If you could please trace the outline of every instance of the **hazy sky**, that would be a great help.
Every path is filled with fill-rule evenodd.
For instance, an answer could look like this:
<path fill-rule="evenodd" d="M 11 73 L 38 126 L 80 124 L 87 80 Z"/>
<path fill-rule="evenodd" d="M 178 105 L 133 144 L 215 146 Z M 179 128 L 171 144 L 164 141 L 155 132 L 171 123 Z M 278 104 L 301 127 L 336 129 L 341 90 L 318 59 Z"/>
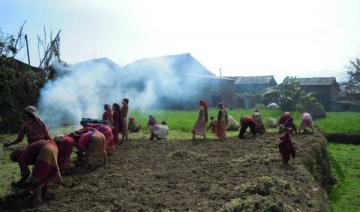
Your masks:
<path fill-rule="evenodd" d="M 349 59 L 360 56 L 360 0 L 233 0 L 212 1 L 208 0 L 117 0 L 63 0 L 59 1 L 41 0 L 0 0 L 0 28 L 6 32 L 15 33 L 23 21 L 28 20 L 25 29 L 30 41 L 32 63 L 38 63 L 36 35 L 42 32 L 42 27 L 45 26 L 55 32 L 61 28 L 61 51 L 63 60 L 73 63 L 97 57 L 107 57 L 123 66 L 137 59 L 171 54 L 190 53 L 211 71 L 218 75 L 220 66 L 224 75 L 274 75 L 279 82 L 285 75 L 298 76 L 335 76 L 341 79 L 344 75 L 344 66 L 348 64 Z M 26 61 L 25 50 L 18 58 Z"/>

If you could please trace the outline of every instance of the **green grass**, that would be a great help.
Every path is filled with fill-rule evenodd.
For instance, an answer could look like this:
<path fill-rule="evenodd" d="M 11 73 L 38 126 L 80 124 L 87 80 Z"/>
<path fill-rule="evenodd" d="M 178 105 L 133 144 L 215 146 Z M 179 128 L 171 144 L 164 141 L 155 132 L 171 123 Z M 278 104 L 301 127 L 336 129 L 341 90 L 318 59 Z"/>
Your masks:
<path fill-rule="evenodd" d="M 320 128 L 322 132 L 327 133 L 360 133 L 360 112 L 328 112 L 326 118 L 320 119 L 315 121 L 315 124 Z"/>
<path fill-rule="evenodd" d="M 151 110 L 144 112 L 136 111 L 132 111 L 129 116 L 135 117 L 136 121 L 144 127 L 141 129 L 147 131 L 147 127 L 148 115 L 152 115 L 155 116 L 158 122 L 166 121 L 171 131 L 172 134 L 174 129 L 176 131 L 190 133 L 194 125 L 198 115 L 198 111 L 175 111 Z M 228 114 L 234 117 L 238 122 L 242 116 L 246 115 L 250 115 L 254 112 L 251 108 L 246 110 L 229 110 Z M 263 110 L 262 113 L 264 121 L 271 117 L 278 118 L 280 114 L 280 111 Z M 209 109 L 209 120 L 212 115 L 216 120 L 218 110 L 214 109 Z M 295 120 L 299 120 L 298 113 L 295 113 Z"/>
<path fill-rule="evenodd" d="M 156 117 L 158 122 L 165 120 L 171 130 L 177 130 L 181 132 L 191 132 L 193 126 L 196 120 L 199 111 L 172 111 L 152 110 L 144 112 L 134 111 L 129 115 L 135 117 L 136 121 L 144 127 L 143 130 L 146 130 L 147 121 L 150 114 Z M 360 133 L 360 112 L 328 112 L 326 118 L 318 119 L 314 121 L 316 126 L 318 126 L 322 132 L 327 133 Z M 229 110 L 228 114 L 233 116 L 238 122 L 243 115 L 251 115 L 254 111 L 251 109 L 247 109 L 245 110 Z M 281 111 L 261 110 L 264 122 L 270 117 L 279 118 Z M 298 127 L 300 123 L 300 113 L 296 112 L 291 112 L 294 119 L 294 122 Z M 212 116 L 217 117 L 217 109 L 209 109 L 209 119 L 211 115 Z"/>
<path fill-rule="evenodd" d="M 10 184 L 10 182 L 19 180 L 20 178 L 20 170 L 18 167 L 17 163 L 12 162 L 9 157 L 10 151 L 4 151 L 1 144 L 0 146 L 0 198 L 4 195 L 9 193 L 11 189 Z M 15 139 L 16 135 L 6 135 L 2 134 L 4 135 L 0 135 L 0 142 L 7 141 Z"/>
<path fill-rule="evenodd" d="M 333 174 L 335 174 L 337 179 L 337 183 L 332 189 L 330 197 L 331 203 L 331 207 L 333 211 L 360 211 L 360 145 L 344 144 L 330 143 L 326 146 L 330 155 L 330 160 L 332 168 Z"/>

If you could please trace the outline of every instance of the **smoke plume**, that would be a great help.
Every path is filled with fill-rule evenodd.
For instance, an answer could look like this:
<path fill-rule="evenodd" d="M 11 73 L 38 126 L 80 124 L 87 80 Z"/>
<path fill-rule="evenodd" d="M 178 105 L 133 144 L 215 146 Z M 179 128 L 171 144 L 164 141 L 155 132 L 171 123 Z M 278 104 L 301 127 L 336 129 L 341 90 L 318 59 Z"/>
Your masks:
<path fill-rule="evenodd" d="M 184 55 L 168 56 L 137 61 L 122 68 L 106 58 L 102 59 L 92 60 L 67 67 L 60 64 L 54 64 L 53 67 L 57 72 L 59 76 L 54 80 L 48 81 L 42 90 L 38 105 L 42 116 L 46 123 L 52 128 L 61 126 L 78 124 L 82 117 L 97 118 L 101 118 L 104 104 L 120 103 L 123 98 L 129 98 L 130 102 L 130 110 L 140 110 L 144 111 L 151 108 L 167 108 L 185 109 L 194 108 L 201 97 L 202 92 L 206 86 L 201 77 L 194 77 L 188 74 L 193 73 L 203 75 L 214 76 L 209 72 L 189 54 Z"/>

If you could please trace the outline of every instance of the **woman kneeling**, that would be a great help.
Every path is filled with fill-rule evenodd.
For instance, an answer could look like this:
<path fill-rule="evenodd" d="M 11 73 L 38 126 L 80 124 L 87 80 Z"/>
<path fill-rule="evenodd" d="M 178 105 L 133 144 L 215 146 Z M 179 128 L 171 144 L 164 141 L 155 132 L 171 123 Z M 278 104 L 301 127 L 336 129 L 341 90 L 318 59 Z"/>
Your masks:
<path fill-rule="evenodd" d="M 13 151 L 10 156 L 11 160 L 15 162 L 18 162 L 20 167 L 22 176 L 20 181 L 14 184 L 19 187 L 24 187 L 25 183 L 28 178 L 30 174 L 29 170 L 28 165 L 34 165 L 30 180 L 30 184 L 29 191 L 35 191 L 35 201 L 40 204 L 46 196 L 47 189 L 47 185 L 51 180 L 55 179 L 58 181 L 62 181 L 57 160 L 58 154 L 58 148 L 53 140 L 40 140 L 29 145 L 26 149 L 16 150 Z"/>

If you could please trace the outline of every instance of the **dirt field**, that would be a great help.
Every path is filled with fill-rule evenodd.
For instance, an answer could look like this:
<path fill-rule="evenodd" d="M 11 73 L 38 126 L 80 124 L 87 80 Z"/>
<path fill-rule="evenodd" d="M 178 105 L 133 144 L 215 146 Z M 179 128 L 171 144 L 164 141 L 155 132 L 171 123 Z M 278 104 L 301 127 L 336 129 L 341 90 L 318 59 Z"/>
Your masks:
<path fill-rule="evenodd" d="M 76 175 L 64 176 L 64 186 L 53 186 L 50 190 L 56 194 L 55 199 L 34 208 L 30 206 L 29 201 L 25 198 L 6 197 L 0 200 L 0 211 L 25 209 L 39 211 L 47 210 L 56 211 L 121 211 L 138 210 L 142 211 L 167 209 L 172 210 L 213 211 L 217 210 L 260 211 L 266 210 L 273 211 L 328 211 L 327 195 L 320 182 L 327 184 L 330 178 L 327 156 L 324 145 L 324 139 L 321 134 L 296 136 L 292 137 L 297 142 L 297 155 L 295 160 L 291 160 L 289 168 L 284 168 L 281 164 L 277 146 L 278 134 L 267 134 L 254 139 L 250 138 L 242 140 L 235 138 L 229 139 L 224 142 L 214 141 L 173 141 L 169 142 L 143 141 L 130 142 L 122 146 L 110 156 L 108 164 L 95 170 L 78 171 Z"/>

